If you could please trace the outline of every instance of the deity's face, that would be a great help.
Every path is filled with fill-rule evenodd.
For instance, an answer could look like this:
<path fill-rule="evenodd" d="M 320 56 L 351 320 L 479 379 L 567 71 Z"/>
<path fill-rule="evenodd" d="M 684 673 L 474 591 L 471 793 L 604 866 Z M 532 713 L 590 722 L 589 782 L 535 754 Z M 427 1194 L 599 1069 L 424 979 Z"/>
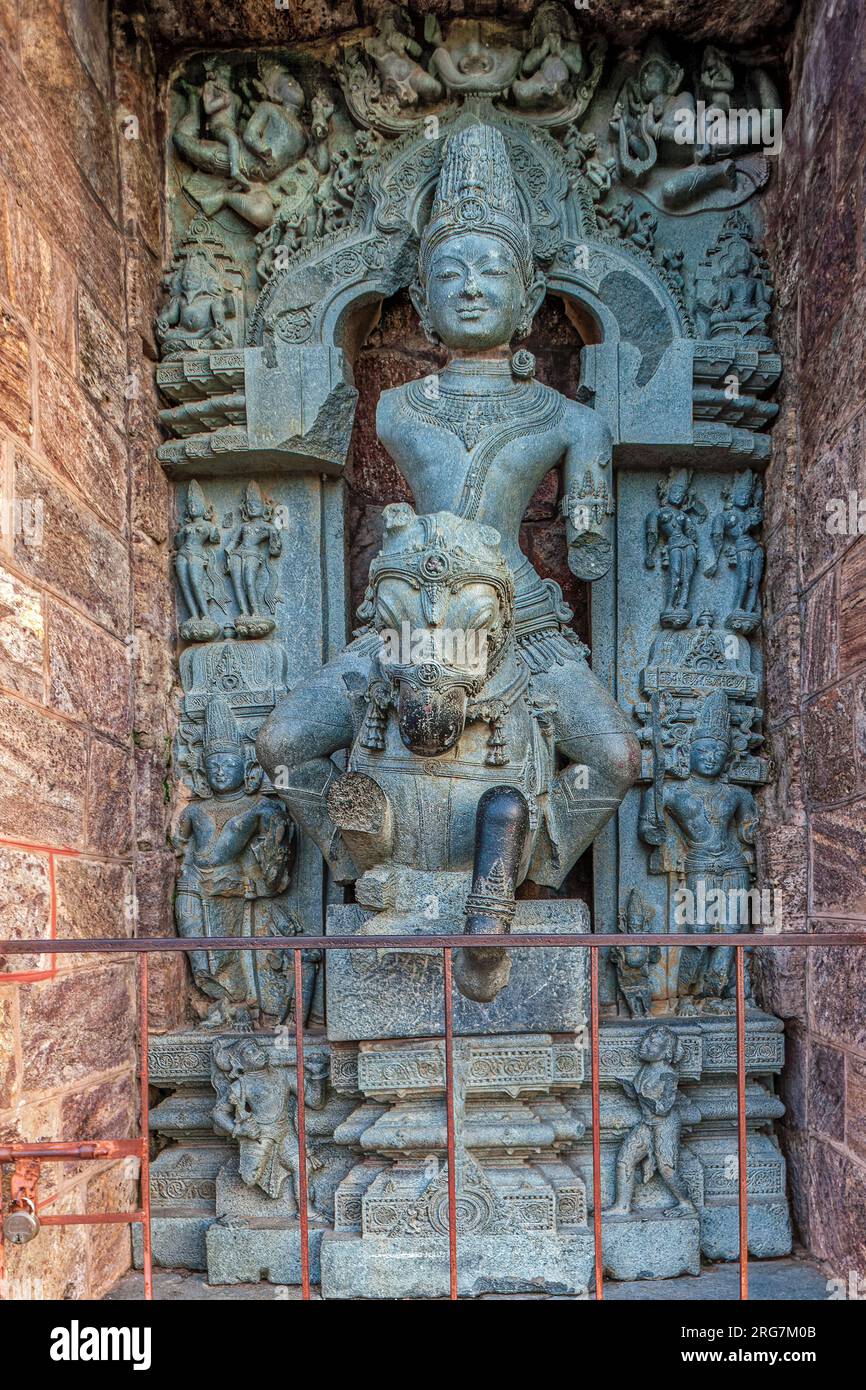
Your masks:
<path fill-rule="evenodd" d="M 426 276 L 426 296 L 429 324 L 444 344 L 452 348 L 484 350 L 509 344 L 525 311 L 526 289 L 517 259 L 505 241 L 488 233 L 464 233 L 441 242 L 432 253 Z"/>
<path fill-rule="evenodd" d="M 640 78 L 641 93 L 645 101 L 649 101 L 666 93 L 668 86 L 667 74 L 662 66 L 654 61 L 644 65 Z"/>
<path fill-rule="evenodd" d="M 753 489 L 753 485 L 751 479 L 746 478 L 736 483 L 732 491 L 731 499 L 735 506 L 742 508 L 748 507 L 752 503 Z"/>
<path fill-rule="evenodd" d="M 728 745 L 723 741 L 711 738 L 699 738 L 692 741 L 690 753 L 690 769 L 700 775 L 708 777 L 718 775 L 723 769 L 727 760 L 728 752 Z"/>
<path fill-rule="evenodd" d="M 681 507 L 686 498 L 687 492 L 687 486 L 681 483 L 675 482 L 667 488 L 667 499 L 670 504 L 676 507 Z"/>
<path fill-rule="evenodd" d="M 213 792 L 219 794 L 237 790 L 244 786 L 245 778 L 245 764 L 243 756 L 238 752 L 225 751 L 206 755 L 204 763 L 207 781 Z"/>

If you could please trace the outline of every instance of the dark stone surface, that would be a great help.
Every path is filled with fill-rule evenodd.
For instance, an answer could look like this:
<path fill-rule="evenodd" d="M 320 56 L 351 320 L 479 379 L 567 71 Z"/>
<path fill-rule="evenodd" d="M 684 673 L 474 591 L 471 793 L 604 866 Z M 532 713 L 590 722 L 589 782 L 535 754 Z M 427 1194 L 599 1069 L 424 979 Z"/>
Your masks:
<path fill-rule="evenodd" d="M 320 0 L 289 0 L 285 8 L 276 9 L 272 0 L 149 0 L 146 9 L 156 40 L 167 47 L 202 42 L 202 46 L 263 43 L 311 38 L 323 38 L 363 22 L 369 11 L 362 1 L 339 0 L 335 5 Z M 762 0 L 744 7 L 739 0 L 624 0 L 593 0 L 591 15 L 592 26 L 607 32 L 623 43 L 634 43 L 658 29 L 674 30 L 693 40 L 709 39 L 736 45 L 761 43 L 786 32 L 795 8 L 789 0 Z M 480 11 L 520 19 L 534 9 L 534 0 L 508 0 L 504 3 L 485 3 Z M 443 7 L 437 0 L 419 0 L 414 7 L 420 15 L 429 11 L 441 14 Z"/>
<path fill-rule="evenodd" d="M 841 1141 L 844 1137 L 845 1081 L 845 1059 L 843 1054 L 835 1048 L 812 1044 L 809 1083 L 808 1116 L 810 1129 Z"/>

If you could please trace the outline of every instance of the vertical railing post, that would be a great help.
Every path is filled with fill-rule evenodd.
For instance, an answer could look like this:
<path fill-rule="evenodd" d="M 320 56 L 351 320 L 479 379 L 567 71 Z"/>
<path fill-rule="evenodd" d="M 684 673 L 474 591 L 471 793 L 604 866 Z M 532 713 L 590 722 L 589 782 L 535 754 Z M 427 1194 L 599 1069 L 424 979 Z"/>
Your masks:
<path fill-rule="evenodd" d="M 598 948 L 592 944 L 589 948 L 590 956 L 590 1001 L 592 1164 L 595 1294 L 596 1300 L 603 1301 L 602 1203 L 601 1189 L 600 1114 L 599 997 Z"/>
<path fill-rule="evenodd" d="M 302 1299 L 310 1300 L 309 1240 L 307 1165 L 305 1114 L 305 1078 L 303 1030 L 304 1022 L 304 999 L 301 949 L 293 949 L 294 966 L 294 994 L 296 1061 L 298 1163 L 298 1191 L 301 1250 Z"/>
<path fill-rule="evenodd" d="M 453 1021 L 452 949 L 446 946 L 443 951 L 444 977 L 445 1074 L 447 1141 L 448 1223 L 449 1249 L 449 1297 L 453 1302 L 458 1299 L 457 1228 L 456 1165 L 455 1115 L 454 1108 Z"/>
<path fill-rule="evenodd" d="M 144 1293 L 145 1300 L 153 1300 L 153 1281 L 149 1138 L 149 1068 L 148 1045 L 149 982 L 147 953 L 143 951 L 140 956 L 139 981 L 140 1023 L 140 1125 L 141 1149 L 140 1174 L 142 1217 L 142 1230 Z"/>
<path fill-rule="evenodd" d="M 745 988 L 745 967 L 744 948 L 738 945 L 735 949 L 736 959 L 736 1042 L 737 1088 L 738 1164 L 739 1266 L 740 1301 L 749 1299 L 748 1246 L 748 1216 L 746 1082 Z"/>

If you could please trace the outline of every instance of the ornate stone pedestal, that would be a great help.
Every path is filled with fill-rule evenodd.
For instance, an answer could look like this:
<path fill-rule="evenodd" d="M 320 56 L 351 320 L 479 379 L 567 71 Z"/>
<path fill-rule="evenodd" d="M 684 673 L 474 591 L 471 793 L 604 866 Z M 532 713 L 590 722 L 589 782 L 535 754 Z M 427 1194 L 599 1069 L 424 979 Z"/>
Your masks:
<path fill-rule="evenodd" d="M 592 1239 L 587 1227 L 586 1184 L 572 1160 L 585 1128 L 575 1104 L 585 1078 L 588 959 L 584 951 L 547 948 L 512 952 L 511 984 L 489 1005 L 475 1003 L 454 990 L 454 1086 L 459 1290 L 465 1296 L 487 1292 L 584 1293 L 592 1268 Z M 378 950 L 329 953 L 328 1029 L 332 1044 L 332 1081 L 338 1093 L 355 1095 L 360 1104 L 334 1131 L 335 1140 L 350 1147 L 357 1160 L 336 1191 L 334 1230 L 326 1233 L 321 1246 L 322 1291 L 325 1297 L 433 1297 L 447 1295 L 449 1284 L 447 1138 L 444 1043 L 441 1038 L 443 1010 L 442 954 L 434 935 L 459 931 L 459 917 L 420 921 L 417 912 L 401 919 L 398 931 L 422 930 L 432 939 L 429 950 L 416 952 Z M 587 932 L 589 912 L 581 902 L 518 903 L 514 931 Z M 355 906 L 330 909 L 328 927 L 335 935 L 387 930 L 387 919 Z"/>
<path fill-rule="evenodd" d="M 456 1177 L 459 1289 L 466 1296 L 489 1292 L 584 1292 L 592 1266 L 592 1244 L 586 1221 L 586 1186 L 570 1159 L 584 1128 L 573 1105 L 584 1074 L 584 1052 L 574 1033 L 505 1035 L 455 1039 Z M 321 1250 L 322 1288 L 324 1297 L 433 1297 L 447 1295 L 449 1283 L 447 1139 L 444 1044 L 439 1040 L 395 1041 L 335 1049 L 336 1085 L 347 1085 L 354 1065 L 362 1104 L 335 1132 L 335 1139 L 353 1146 L 360 1159 L 337 1189 L 334 1231 L 325 1234 Z"/>

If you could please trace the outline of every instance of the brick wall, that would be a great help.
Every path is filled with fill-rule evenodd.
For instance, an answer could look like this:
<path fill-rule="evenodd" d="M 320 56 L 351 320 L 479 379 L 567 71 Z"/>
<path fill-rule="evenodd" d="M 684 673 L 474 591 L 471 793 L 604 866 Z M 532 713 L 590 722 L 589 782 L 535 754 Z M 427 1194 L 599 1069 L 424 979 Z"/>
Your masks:
<path fill-rule="evenodd" d="M 166 782 L 172 630 L 167 488 L 153 455 L 158 436 L 150 366 L 152 321 L 161 268 L 160 141 L 154 118 L 156 83 L 145 32 L 98 0 L 0 0 L 0 482 L 0 937 L 48 937 L 54 914 L 58 934 L 79 938 L 170 930 L 171 857 L 165 848 Z M 0 1136 L 3 1140 L 122 1137 L 137 1133 L 135 967 L 131 957 L 59 956 L 55 978 L 0 986 Z M 45 1229 L 35 1242 L 9 1254 L 10 1296 L 97 1296 L 129 1262 L 127 1227 Z M 128 1209 L 137 1202 L 134 1169 L 84 1163 L 45 1166 L 42 1196 L 55 1193 L 52 1212 Z M 176 1023 L 183 966 L 179 958 L 153 967 L 154 1027 Z M 49 960 L 2 959 L 0 970 L 39 969 Z M 47 848 L 73 849 L 76 854 L 50 859 Z"/>
<path fill-rule="evenodd" d="M 792 100 L 768 230 L 776 277 L 778 320 L 786 373 L 768 488 L 767 561 L 767 698 L 772 753 L 780 768 L 780 782 L 765 794 L 764 873 L 785 890 L 787 926 L 802 931 L 866 931 L 866 534 L 833 532 L 828 525 L 833 499 L 863 503 L 862 531 L 866 528 L 866 267 L 863 237 L 864 169 L 866 165 L 866 7 L 861 0 L 809 0 L 801 16 L 790 56 Z M 785 1132 L 799 1232 L 808 1248 L 842 1274 L 851 1268 L 866 1276 L 866 950 L 793 952 L 762 969 L 766 1003 L 789 1020 Z"/>

